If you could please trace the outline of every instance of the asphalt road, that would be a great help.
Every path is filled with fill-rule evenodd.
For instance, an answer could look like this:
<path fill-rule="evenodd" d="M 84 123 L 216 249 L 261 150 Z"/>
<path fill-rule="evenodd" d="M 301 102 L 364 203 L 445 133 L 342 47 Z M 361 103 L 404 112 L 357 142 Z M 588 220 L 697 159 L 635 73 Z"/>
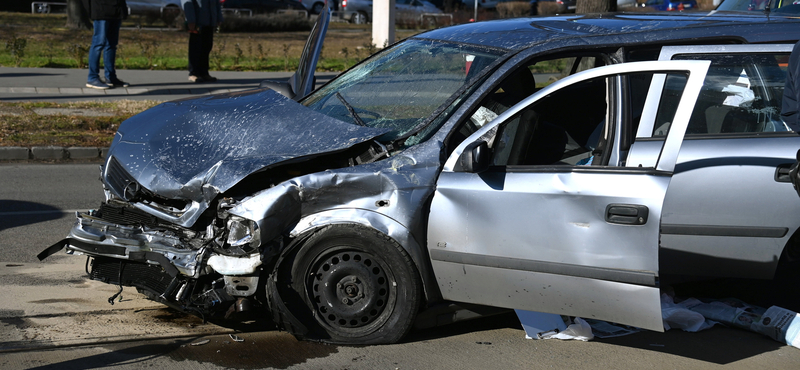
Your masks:
<path fill-rule="evenodd" d="M 0 245 L 2 249 L 0 256 L 0 262 L 22 262 L 27 263 L 38 262 L 35 256 L 39 251 L 63 238 L 72 226 L 75 211 L 85 211 L 98 206 L 103 199 L 102 185 L 99 179 L 99 162 L 87 164 L 0 164 Z"/>
<path fill-rule="evenodd" d="M 48 165 L 48 164 L 0 164 L 0 281 L 4 282 L 0 303 L 0 369 L 87 369 L 111 367 L 118 369 L 160 368 L 165 369 L 279 368 L 314 369 L 617 369 L 622 368 L 651 369 L 800 369 L 800 349 L 789 347 L 758 334 L 719 326 L 699 333 L 689 333 L 672 330 L 664 333 L 644 332 L 622 337 L 587 341 L 527 340 L 514 314 L 490 317 L 414 332 L 403 343 L 383 346 L 347 347 L 297 341 L 286 333 L 275 331 L 267 320 L 256 320 L 240 326 L 204 324 L 198 318 L 181 314 L 147 300 L 131 289 L 124 290 L 122 301 L 110 306 L 106 299 L 117 291 L 115 287 L 87 280 L 83 272 L 85 259 L 60 253 L 40 262 L 34 257 L 38 252 L 66 235 L 73 221 L 72 212 L 96 207 L 103 198 L 96 163 Z M 231 334 L 244 341 L 235 341 Z"/>
<path fill-rule="evenodd" d="M 46 68 L 20 68 L 0 67 L 0 101 L 38 101 L 61 102 L 88 100 L 114 100 L 121 99 L 166 101 L 211 94 L 233 92 L 257 88 L 263 80 L 287 81 L 292 74 L 287 72 L 244 72 L 222 71 L 211 72 L 219 80 L 212 83 L 193 83 L 188 80 L 188 73 L 184 71 L 117 70 L 119 78 L 130 83 L 130 87 L 99 90 L 85 87 L 88 70 L 76 69 Z M 337 73 L 316 73 L 317 87 L 337 75 Z"/>

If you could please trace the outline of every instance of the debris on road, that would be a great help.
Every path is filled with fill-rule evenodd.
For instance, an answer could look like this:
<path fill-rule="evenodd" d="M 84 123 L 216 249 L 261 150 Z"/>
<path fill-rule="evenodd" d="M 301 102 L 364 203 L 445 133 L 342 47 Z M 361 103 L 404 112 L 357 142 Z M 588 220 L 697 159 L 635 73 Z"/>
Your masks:
<path fill-rule="evenodd" d="M 515 310 L 526 333 L 526 339 L 549 339 L 576 340 L 587 341 L 593 339 L 592 328 L 586 321 L 578 317 L 574 318 L 573 322 L 568 327 L 560 315 L 529 311 L 519 310 Z"/>
<path fill-rule="evenodd" d="M 705 301 L 694 298 L 683 299 L 676 303 L 671 295 L 662 294 L 661 299 L 663 324 L 665 330 L 678 329 L 689 332 L 695 332 L 707 329 L 717 324 L 748 330 L 765 335 L 780 342 L 800 349 L 800 314 L 777 306 L 772 306 L 768 309 L 748 304 L 738 299 L 732 298 Z M 526 339 L 556 339 L 589 341 L 595 337 L 604 338 L 623 336 L 642 331 L 642 329 L 596 320 L 584 320 L 576 316 L 567 328 L 565 322 L 568 318 L 554 314 L 519 310 L 515 310 L 526 334 Z"/>
<path fill-rule="evenodd" d="M 673 328 L 691 332 L 695 332 L 709 328 L 713 326 L 714 322 L 708 322 L 702 313 L 694 311 L 691 308 L 703 303 L 695 298 L 690 298 L 682 301 L 677 305 L 670 295 L 662 293 L 661 296 L 662 318 L 665 331 Z"/>
<path fill-rule="evenodd" d="M 560 332 L 566 329 L 567 326 L 560 315 L 539 312 L 520 310 L 514 310 L 521 323 L 526 334 L 526 339 L 544 339 L 543 336 L 547 334 Z"/>
<path fill-rule="evenodd" d="M 569 325 L 564 331 L 548 334 L 541 337 L 545 339 L 578 340 L 583 341 L 588 341 L 594 339 L 591 326 L 584 320 L 579 317 L 575 317 L 573 320 L 573 324 Z"/>

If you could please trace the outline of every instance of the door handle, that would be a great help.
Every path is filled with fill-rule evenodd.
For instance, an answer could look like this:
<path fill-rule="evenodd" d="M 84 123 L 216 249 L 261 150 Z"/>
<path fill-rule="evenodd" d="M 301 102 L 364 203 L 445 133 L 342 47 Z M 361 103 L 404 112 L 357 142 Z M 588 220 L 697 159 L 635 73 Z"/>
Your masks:
<path fill-rule="evenodd" d="M 606 207 L 605 214 L 605 220 L 610 223 L 628 225 L 643 225 L 647 222 L 649 211 L 648 207 L 643 205 L 619 204 L 610 204 Z"/>
<path fill-rule="evenodd" d="M 792 163 L 785 163 L 787 164 L 782 164 L 777 167 L 775 172 L 774 179 L 777 182 L 782 182 L 787 183 L 791 182 L 790 172 Z"/>

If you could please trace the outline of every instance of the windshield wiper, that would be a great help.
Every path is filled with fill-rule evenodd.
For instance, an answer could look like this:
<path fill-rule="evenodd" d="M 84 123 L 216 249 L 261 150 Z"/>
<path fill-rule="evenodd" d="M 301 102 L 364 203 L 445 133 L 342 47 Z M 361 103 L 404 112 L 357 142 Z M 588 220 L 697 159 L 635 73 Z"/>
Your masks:
<path fill-rule="evenodd" d="M 358 125 L 366 127 L 367 126 L 361 119 L 358 115 L 355 110 L 345 99 L 339 92 L 336 92 L 335 95 L 342 103 L 346 107 L 353 118 Z"/>

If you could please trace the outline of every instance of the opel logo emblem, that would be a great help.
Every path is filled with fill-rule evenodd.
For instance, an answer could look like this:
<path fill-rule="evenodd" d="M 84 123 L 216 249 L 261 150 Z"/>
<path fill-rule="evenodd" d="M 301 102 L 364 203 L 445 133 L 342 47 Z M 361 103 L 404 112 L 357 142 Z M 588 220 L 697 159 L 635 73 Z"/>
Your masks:
<path fill-rule="evenodd" d="M 130 201 L 136 197 L 139 193 L 141 189 L 141 185 L 134 181 L 128 181 L 123 190 L 123 200 Z"/>

